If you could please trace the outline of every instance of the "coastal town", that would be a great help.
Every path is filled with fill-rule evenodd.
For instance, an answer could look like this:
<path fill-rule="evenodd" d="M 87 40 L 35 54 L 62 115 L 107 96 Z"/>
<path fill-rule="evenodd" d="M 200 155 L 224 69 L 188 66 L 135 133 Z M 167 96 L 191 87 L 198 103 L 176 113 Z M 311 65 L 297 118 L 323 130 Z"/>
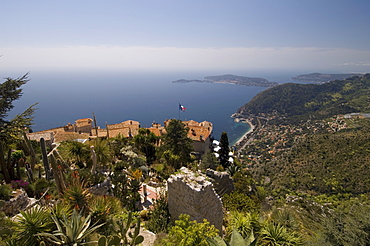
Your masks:
<path fill-rule="evenodd" d="M 71 140 L 82 142 L 89 140 L 100 138 L 106 139 L 120 136 L 123 137 L 133 137 L 137 135 L 141 127 L 140 122 L 133 120 L 127 120 L 123 122 L 114 124 L 107 124 L 105 128 L 97 127 L 92 118 L 83 118 L 75 121 L 75 123 L 69 123 L 63 126 L 51 129 L 30 133 L 27 134 L 29 139 L 39 141 L 42 137 L 50 147 L 54 143 L 59 143 L 63 141 L 73 141 Z M 182 121 L 189 130 L 188 136 L 193 142 L 194 155 L 199 156 L 203 155 L 211 148 L 212 140 L 211 141 L 213 127 L 212 123 L 207 121 L 197 122 L 193 120 Z M 151 127 L 147 129 L 158 137 L 166 133 L 166 126 L 169 120 L 165 120 L 163 125 L 153 122 Z"/>
<path fill-rule="evenodd" d="M 235 145 L 236 152 L 241 161 L 250 166 L 256 165 L 262 161 L 269 161 L 274 158 L 280 153 L 283 153 L 289 150 L 293 145 L 296 142 L 310 134 L 330 132 L 336 132 L 354 127 L 351 123 L 353 123 L 357 120 L 366 119 L 370 118 L 370 114 L 366 113 L 352 113 L 348 114 L 335 116 L 329 119 L 319 121 L 307 120 L 297 125 L 289 124 L 267 124 L 267 122 L 276 118 L 275 115 L 262 114 L 258 116 L 251 116 L 248 118 L 244 118 L 237 114 L 232 115 L 236 121 L 242 121 L 251 125 L 251 130 L 246 133 L 239 140 Z"/>

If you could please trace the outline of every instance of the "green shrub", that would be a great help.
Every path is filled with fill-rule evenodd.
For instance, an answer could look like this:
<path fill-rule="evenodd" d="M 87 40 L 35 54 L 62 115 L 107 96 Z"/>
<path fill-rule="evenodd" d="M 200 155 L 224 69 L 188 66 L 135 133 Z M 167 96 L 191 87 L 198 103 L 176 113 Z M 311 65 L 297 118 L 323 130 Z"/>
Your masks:
<path fill-rule="evenodd" d="M 254 200 L 247 195 L 242 193 L 240 193 L 233 191 L 235 192 L 233 192 L 229 194 L 225 194 L 222 199 L 224 207 L 229 211 L 249 212 L 257 209 L 260 207 L 259 202 Z"/>
<path fill-rule="evenodd" d="M 208 246 L 207 237 L 212 238 L 218 236 L 219 231 L 205 219 L 202 223 L 198 223 L 195 221 L 190 221 L 190 216 L 185 214 L 181 214 L 178 220 L 175 221 L 175 226 L 170 228 L 168 236 L 160 242 L 160 245 L 170 246 L 174 245 L 189 246 Z"/>
<path fill-rule="evenodd" d="M 167 232 L 169 223 L 170 221 L 170 216 L 168 208 L 168 204 L 167 195 L 166 193 L 162 193 L 159 198 L 154 201 L 153 207 L 150 212 L 149 219 L 146 224 L 146 228 L 154 233 Z"/>
<path fill-rule="evenodd" d="M 13 189 L 12 188 L 10 184 L 4 184 L 0 185 L 0 200 L 9 200 L 11 198 Z"/>

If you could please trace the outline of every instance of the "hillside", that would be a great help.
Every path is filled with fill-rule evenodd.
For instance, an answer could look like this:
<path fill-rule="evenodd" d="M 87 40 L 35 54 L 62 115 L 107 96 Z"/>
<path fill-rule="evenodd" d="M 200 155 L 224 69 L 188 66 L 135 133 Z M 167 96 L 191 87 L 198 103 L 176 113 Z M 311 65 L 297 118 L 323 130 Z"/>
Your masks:
<path fill-rule="evenodd" d="M 295 81 L 307 82 L 318 83 L 324 83 L 336 80 L 341 80 L 349 78 L 358 75 L 356 76 L 361 76 L 361 74 L 329 74 L 315 73 L 311 73 L 309 74 L 304 74 L 293 77 L 291 79 Z"/>
<path fill-rule="evenodd" d="M 370 110 L 369 106 L 370 80 L 370 74 L 366 74 L 362 76 L 355 76 L 344 80 L 334 81 L 319 85 L 315 84 L 299 84 L 289 83 L 270 88 L 258 94 L 248 103 L 240 108 L 237 112 L 243 116 L 258 115 L 262 113 L 269 114 L 277 112 L 280 116 L 284 116 L 287 120 L 294 121 L 310 117 L 314 117 L 320 119 L 335 115 L 356 112 L 365 112 Z"/>
<path fill-rule="evenodd" d="M 257 116 L 259 124 L 249 144 L 240 153 L 247 157 L 243 161 L 248 164 L 256 179 L 261 180 L 269 179 L 266 188 L 272 192 L 282 195 L 289 193 L 322 194 L 349 194 L 354 195 L 370 193 L 369 170 L 368 165 L 370 158 L 369 152 L 370 124 L 370 118 L 349 118 L 338 115 L 349 113 L 369 111 L 370 73 L 360 77 L 356 76 L 345 80 L 331 82 L 321 85 L 305 84 L 286 84 L 269 89 L 259 94 L 239 110 L 242 115 Z"/>

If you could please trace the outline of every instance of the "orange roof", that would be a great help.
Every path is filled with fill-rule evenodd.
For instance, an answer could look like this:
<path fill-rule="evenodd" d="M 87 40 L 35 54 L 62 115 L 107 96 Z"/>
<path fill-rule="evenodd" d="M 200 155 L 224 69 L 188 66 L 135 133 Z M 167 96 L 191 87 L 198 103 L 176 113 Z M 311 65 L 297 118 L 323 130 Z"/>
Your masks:
<path fill-rule="evenodd" d="M 189 120 L 191 121 L 183 121 L 184 124 L 189 127 L 194 126 L 199 126 L 200 123 L 197 122 L 193 120 Z"/>
<path fill-rule="evenodd" d="M 197 126 L 191 126 L 193 127 L 189 127 L 188 137 L 194 141 L 203 141 L 209 137 L 211 133 L 211 131 L 207 128 L 209 127 Z"/>
<path fill-rule="evenodd" d="M 207 121 L 204 121 L 200 123 L 193 120 L 188 120 L 190 121 L 183 121 L 184 125 L 189 128 L 188 137 L 194 141 L 205 141 L 211 135 L 213 128 L 212 123 Z M 158 136 L 158 131 L 152 128 L 148 128 Z M 166 125 L 170 120 L 167 120 L 163 123 Z M 165 133 L 164 129 L 162 133 Z"/>
<path fill-rule="evenodd" d="M 92 119 L 88 118 L 84 118 L 86 119 L 82 119 L 76 120 L 75 126 L 76 125 L 78 127 L 90 125 L 92 125 L 92 121 L 93 123 Z"/>

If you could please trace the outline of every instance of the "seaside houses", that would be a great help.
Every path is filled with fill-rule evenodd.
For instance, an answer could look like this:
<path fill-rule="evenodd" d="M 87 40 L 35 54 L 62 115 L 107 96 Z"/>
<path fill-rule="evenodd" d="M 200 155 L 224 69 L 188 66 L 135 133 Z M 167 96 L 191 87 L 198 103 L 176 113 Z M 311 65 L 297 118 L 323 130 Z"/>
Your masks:
<path fill-rule="evenodd" d="M 42 138 L 44 138 L 47 144 L 51 147 L 51 144 L 69 140 L 73 140 L 82 142 L 96 138 L 112 138 L 120 136 L 125 137 L 133 137 L 138 134 L 140 127 L 141 127 L 139 121 L 129 120 L 115 124 L 107 124 L 106 128 L 94 127 L 93 124 L 93 120 L 89 118 L 77 119 L 74 124 L 68 123 L 67 125 L 47 130 L 26 134 L 30 139 L 38 141 Z M 211 147 L 211 138 L 213 127 L 212 123 L 207 121 L 199 122 L 192 120 L 183 122 L 188 129 L 188 137 L 193 140 L 194 155 L 200 156 L 207 152 Z M 153 123 L 149 130 L 157 136 L 161 136 L 166 133 L 165 127 L 169 120 L 165 120 L 163 127 L 160 123 Z"/>

